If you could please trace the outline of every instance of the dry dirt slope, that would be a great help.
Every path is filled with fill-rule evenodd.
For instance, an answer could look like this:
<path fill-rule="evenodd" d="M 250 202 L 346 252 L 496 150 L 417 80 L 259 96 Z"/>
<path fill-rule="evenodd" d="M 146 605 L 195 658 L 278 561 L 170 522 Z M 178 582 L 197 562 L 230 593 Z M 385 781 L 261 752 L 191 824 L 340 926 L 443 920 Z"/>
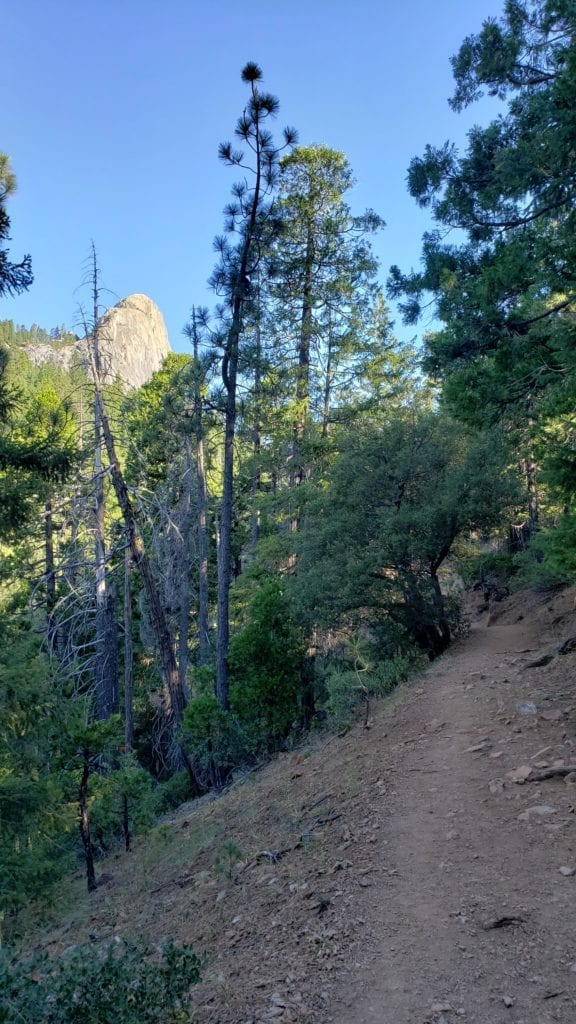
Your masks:
<path fill-rule="evenodd" d="M 575 1024 L 576 1013 L 576 785 L 562 778 L 517 784 L 508 775 L 520 766 L 542 767 L 576 762 L 576 654 L 558 657 L 543 667 L 527 668 L 543 649 L 555 647 L 574 630 L 573 593 L 550 599 L 522 594 L 499 606 L 498 618 L 489 624 L 485 615 L 475 623 L 471 636 L 376 711 L 369 731 L 357 727 L 346 738 L 320 741 L 296 755 L 287 755 L 214 802 L 189 807 L 131 854 L 106 863 L 114 878 L 88 899 L 79 878 L 68 885 L 53 919 L 36 927 L 29 941 L 57 953 L 70 944 L 144 932 L 156 941 L 169 934 L 207 953 L 205 978 L 197 993 L 197 1019 L 204 1024 L 262 1024 L 267 1021 L 348 1024 L 448 1024 L 461 1018 L 466 1024 Z"/>

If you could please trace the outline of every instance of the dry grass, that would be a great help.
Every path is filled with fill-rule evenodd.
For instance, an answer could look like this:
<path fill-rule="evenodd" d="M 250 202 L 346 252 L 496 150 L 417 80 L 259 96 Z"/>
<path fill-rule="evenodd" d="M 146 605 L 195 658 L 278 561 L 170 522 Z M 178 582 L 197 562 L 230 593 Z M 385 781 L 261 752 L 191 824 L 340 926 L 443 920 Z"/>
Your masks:
<path fill-rule="evenodd" d="M 426 672 L 374 707 L 371 728 L 354 727 L 345 737 L 314 737 L 296 753 L 281 755 L 268 766 L 247 776 L 217 799 L 190 802 L 146 836 L 138 839 L 131 854 L 115 853 L 101 867 L 113 877 L 89 897 L 79 874 L 65 881 L 51 910 L 28 916 L 25 943 L 56 955 L 71 944 L 108 940 L 115 936 L 145 936 L 155 943 L 168 936 L 206 955 L 204 978 L 197 990 L 196 1020 L 201 1024 L 259 1024 L 267 1021 L 296 1022 L 327 1021 L 332 979 L 361 959 L 367 933 L 362 908 L 370 896 L 384 898 L 388 877 L 394 873 L 385 836 L 389 805 L 403 751 L 413 748 L 415 727 L 412 706 L 423 694 Z M 566 633 L 569 598 L 556 600 L 554 608 L 519 596 L 502 607 L 502 622 L 517 620 L 519 607 L 534 619 L 534 634 Z"/>
<path fill-rule="evenodd" d="M 112 877 L 89 896 L 80 873 L 64 881 L 51 907 L 31 912 L 19 924 L 25 929 L 24 944 L 56 955 L 72 944 L 108 940 L 116 936 L 145 936 L 155 943 L 169 936 L 207 955 L 204 980 L 198 990 L 197 1021 L 223 1024 L 251 1020 L 312 1021 L 325 1005 L 331 975 L 351 949 L 361 924 L 352 915 L 354 889 L 366 883 L 371 863 L 348 865 L 349 847 L 363 837 L 368 852 L 378 836 L 379 825 L 373 801 L 365 796 L 366 787 L 372 788 L 367 754 L 386 735 L 387 723 L 405 703 L 414 687 L 407 684 L 377 708 L 371 730 L 355 727 L 344 737 L 315 737 L 297 752 L 279 755 L 271 764 L 243 778 L 216 800 L 207 798 L 184 805 L 147 835 L 136 840 L 132 853 L 116 853 L 101 864 L 101 872 Z M 381 801 L 385 793 L 377 786 L 371 796 Z"/>

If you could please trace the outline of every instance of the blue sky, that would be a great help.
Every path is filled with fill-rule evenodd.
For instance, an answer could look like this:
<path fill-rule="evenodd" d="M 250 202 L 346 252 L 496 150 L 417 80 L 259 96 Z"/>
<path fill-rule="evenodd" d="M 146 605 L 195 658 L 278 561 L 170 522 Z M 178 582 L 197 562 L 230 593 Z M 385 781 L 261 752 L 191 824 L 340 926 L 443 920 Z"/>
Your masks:
<path fill-rule="evenodd" d="M 375 246 L 383 282 L 391 262 L 407 269 L 418 264 L 421 236 L 429 221 L 406 192 L 405 177 L 411 157 L 448 138 L 462 144 L 470 126 L 494 113 L 494 102 L 486 101 L 458 116 L 449 109 L 447 99 L 453 90 L 449 59 L 466 35 L 478 30 L 486 17 L 500 15 L 503 0 L 402 0 L 253 0 L 213 3 L 200 0 L 19 0 L 2 5 L 3 40 L 0 85 L 3 97 L 0 149 L 11 155 L 19 190 L 8 206 L 12 222 L 11 256 L 31 252 L 36 280 L 29 293 L 0 304 L 0 317 L 47 327 L 75 324 L 90 239 L 96 243 L 109 305 L 131 292 L 146 292 L 162 308 L 173 349 L 188 350 L 181 332 L 193 304 L 213 304 L 206 283 L 215 261 L 211 243 L 222 227 L 222 209 L 228 199 L 235 172 L 218 164 L 218 143 L 231 137 L 247 93 L 239 74 L 248 59 L 263 67 L 266 87 L 280 99 L 278 126 L 295 125 L 302 144 L 323 143 L 346 153 L 358 181 L 349 198 L 355 214 L 371 206 L 388 224 Z M 398 336 L 413 336 L 398 323 Z"/>

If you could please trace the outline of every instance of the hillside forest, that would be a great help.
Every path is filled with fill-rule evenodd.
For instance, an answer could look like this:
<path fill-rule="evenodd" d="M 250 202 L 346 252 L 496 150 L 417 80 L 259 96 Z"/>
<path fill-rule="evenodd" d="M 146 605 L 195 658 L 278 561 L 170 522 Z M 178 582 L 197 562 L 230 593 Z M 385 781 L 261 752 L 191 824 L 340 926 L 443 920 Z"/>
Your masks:
<path fill-rule="evenodd" d="M 343 152 L 299 141 L 295 128 L 278 129 L 279 103 L 254 62 L 242 69 L 233 139 L 218 149 L 231 181 L 213 272 L 214 310 L 190 304 L 186 354 L 170 354 L 143 387 L 131 389 L 108 373 L 102 355 L 106 332 L 97 249 L 91 251 L 81 331 L 0 322 L 0 917 L 6 938 L 16 935 L 23 908 L 44 898 L 69 871 L 82 870 L 92 891 L 108 855 L 183 801 L 222 789 L 239 774 L 296 745 L 309 730 L 344 730 L 421 664 L 437 657 L 467 629 L 459 598 L 463 580 L 490 602 L 523 585 L 549 589 L 574 581 L 576 570 L 576 45 L 574 0 L 506 0 L 503 19 L 487 21 L 453 57 L 453 108 L 460 112 L 486 93 L 501 100 L 497 118 L 470 131 L 465 149 L 432 138 L 411 162 L 407 179 L 410 194 L 432 217 L 417 270 L 378 267 L 371 242 L 385 224 L 376 211 L 351 212 L 354 172 Z M 10 199 L 17 182 L 8 157 L 0 156 L 0 297 L 33 288 L 33 258 L 9 252 Z M 396 303 L 407 324 L 430 324 L 419 346 L 398 343 L 386 301 Z M 68 349 L 85 337 L 72 364 L 33 361 L 34 346 Z"/>

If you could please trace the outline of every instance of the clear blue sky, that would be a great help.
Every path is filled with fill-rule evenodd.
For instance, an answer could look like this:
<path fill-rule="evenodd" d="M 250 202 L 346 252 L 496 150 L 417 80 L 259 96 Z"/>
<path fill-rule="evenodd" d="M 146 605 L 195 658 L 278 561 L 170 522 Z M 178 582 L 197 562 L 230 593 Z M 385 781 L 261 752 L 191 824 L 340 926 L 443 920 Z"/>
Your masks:
<path fill-rule="evenodd" d="M 0 317 L 47 327 L 75 323 L 85 260 L 91 239 L 95 241 L 110 304 L 132 292 L 147 292 L 163 311 L 173 348 L 187 350 L 181 331 L 192 305 L 213 303 L 205 284 L 215 261 L 211 240 L 222 229 L 222 211 L 235 176 L 217 162 L 218 143 L 231 137 L 247 96 L 239 72 L 248 59 L 263 67 L 266 87 L 280 99 L 278 126 L 295 125 L 302 144 L 323 143 L 346 152 L 358 182 L 349 200 L 355 213 L 372 206 L 388 223 L 376 246 L 383 282 L 391 262 L 406 269 L 418 263 L 421 236 L 429 221 L 406 192 L 407 164 L 429 142 L 464 141 L 467 128 L 495 111 L 490 100 L 458 116 L 446 103 L 453 89 L 449 59 L 466 35 L 478 30 L 486 17 L 500 15 L 503 0 L 355 0 L 220 0 L 16 0 L 2 4 L 2 55 L 0 85 L 3 98 L 0 148 L 11 155 L 19 190 L 8 206 L 12 222 L 11 258 L 31 252 L 36 280 L 29 293 L 0 304 Z M 398 323 L 398 335 L 408 336 Z"/>

